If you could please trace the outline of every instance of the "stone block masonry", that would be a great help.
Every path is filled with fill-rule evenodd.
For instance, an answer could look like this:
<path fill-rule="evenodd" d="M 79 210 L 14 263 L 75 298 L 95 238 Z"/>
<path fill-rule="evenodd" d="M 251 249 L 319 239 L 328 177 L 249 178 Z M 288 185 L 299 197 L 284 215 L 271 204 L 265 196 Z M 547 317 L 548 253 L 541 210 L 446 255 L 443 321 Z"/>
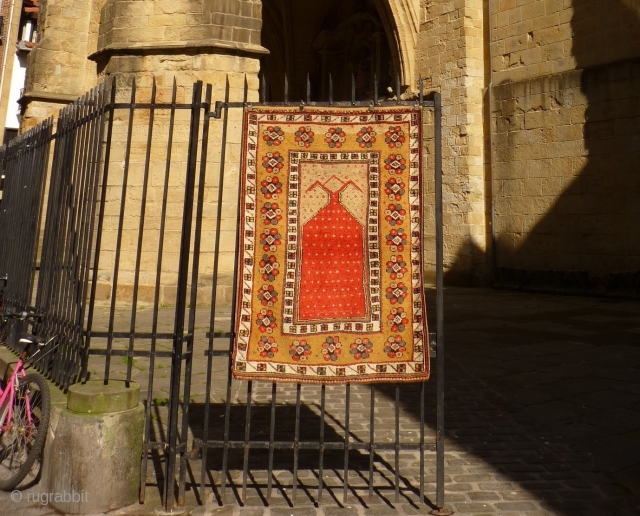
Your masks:
<path fill-rule="evenodd" d="M 571 1 L 494 0 L 491 5 L 491 64 L 493 72 L 493 108 L 491 128 L 493 135 L 493 172 L 498 265 L 502 282 L 524 287 L 601 292 L 617 288 L 614 283 L 635 284 L 632 275 L 640 270 L 638 197 L 640 193 L 640 180 L 637 173 L 640 148 L 640 6 L 637 2 L 580 0 Z"/>
<path fill-rule="evenodd" d="M 637 173 L 640 154 L 640 58 L 611 64 L 500 85 L 494 89 L 495 162 L 496 210 L 499 266 L 535 270 L 584 271 L 596 278 L 611 273 L 632 273 L 640 270 L 640 212 L 637 201 L 640 194 L 640 178 Z"/>

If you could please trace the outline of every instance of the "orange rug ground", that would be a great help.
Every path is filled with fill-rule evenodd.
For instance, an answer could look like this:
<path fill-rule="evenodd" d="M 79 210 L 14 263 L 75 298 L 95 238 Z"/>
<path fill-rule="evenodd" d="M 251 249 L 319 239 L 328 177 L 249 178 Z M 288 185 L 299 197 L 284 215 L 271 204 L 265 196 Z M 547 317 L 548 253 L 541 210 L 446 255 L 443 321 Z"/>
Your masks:
<path fill-rule="evenodd" d="M 240 267 L 236 330 L 232 367 L 235 378 L 315 383 L 405 381 L 420 381 L 429 378 L 428 346 L 422 274 L 421 166 L 420 161 L 421 118 L 419 109 L 316 109 L 254 108 L 245 114 L 242 182 Z"/>

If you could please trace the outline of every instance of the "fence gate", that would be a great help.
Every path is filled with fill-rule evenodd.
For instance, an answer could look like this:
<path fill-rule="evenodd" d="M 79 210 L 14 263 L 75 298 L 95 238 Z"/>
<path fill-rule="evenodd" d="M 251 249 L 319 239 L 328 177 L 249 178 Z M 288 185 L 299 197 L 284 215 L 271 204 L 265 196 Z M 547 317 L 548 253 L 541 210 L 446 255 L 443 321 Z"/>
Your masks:
<path fill-rule="evenodd" d="M 33 331 L 46 336 L 59 335 L 57 352 L 38 367 L 65 389 L 75 382 L 89 380 L 138 382 L 146 409 L 140 497 L 143 503 L 148 489 L 159 489 L 167 512 L 185 503 L 188 494 L 203 504 L 211 492 L 216 502 L 267 505 L 368 503 L 370 497 L 428 505 L 438 514 L 444 514 L 444 389 L 442 251 L 441 115 L 439 94 L 418 98 L 401 101 L 399 80 L 395 100 L 356 100 L 354 82 L 351 99 L 333 100 L 330 77 L 329 98 L 323 102 L 312 102 L 309 84 L 305 100 L 295 104 L 302 111 L 310 106 L 376 109 L 401 104 L 425 112 L 423 148 L 426 192 L 430 236 L 435 243 L 436 290 L 428 292 L 428 311 L 435 378 L 426 384 L 310 385 L 235 381 L 230 374 L 238 267 L 235 256 L 240 232 L 239 182 L 243 112 L 255 106 L 291 105 L 285 90 L 283 104 L 267 102 L 264 82 L 260 103 L 249 103 L 247 82 L 232 75 L 214 99 L 212 86 L 195 83 L 191 99 L 184 99 L 185 85 L 148 83 L 105 83 L 61 111 L 54 136 L 50 120 L 10 144 L 2 161 L 7 172 L 0 224 L 0 275 L 9 273 L 5 299 L 14 308 L 29 308 L 33 302 L 35 261 L 21 260 L 36 255 L 45 171 L 50 182 L 35 309 L 43 316 Z M 19 177 L 34 186 L 27 189 L 13 179 Z M 6 246 L 6 242 L 21 237 L 19 246 Z M 15 228 L 31 228 L 22 235 Z"/>
<path fill-rule="evenodd" d="M 194 105 L 200 104 L 204 93 L 202 120 L 192 121 L 193 145 L 202 122 L 199 156 L 199 177 L 187 178 L 187 183 L 196 185 L 195 222 L 190 292 L 184 291 L 188 314 L 186 346 L 175 349 L 169 405 L 169 450 L 167 479 L 174 478 L 173 467 L 177 470 L 177 505 L 184 504 L 186 489 L 196 490 L 202 499 L 210 488 L 218 504 L 230 503 L 269 505 L 277 495 L 288 505 L 325 503 L 328 495 L 337 505 L 366 500 L 374 495 L 392 501 L 431 505 L 436 514 L 444 514 L 443 392 L 442 223 L 440 124 L 440 101 L 438 93 L 426 101 L 422 95 L 411 101 L 400 101 L 399 83 L 395 101 L 381 101 L 376 98 L 360 102 L 354 96 L 346 101 L 313 102 L 310 97 L 310 86 L 299 108 L 364 106 L 372 108 L 403 104 L 432 112 L 431 161 L 433 182 L 434 234 L 436 242 L 437 284 L 435 299 L 429 299 L 429 309 L 433 309 L 431 324 L 438 330 L 431 336 L 432 352 L 437 351 L 435 382 L 397 385 L 309 385 L 235 381 L 230 371 L 237 291 L 231 293 L 231 310 L 219 309 L 219 258 L 224 255 L 224 225 L 225 199 L 235 208 L 235 228 L 239 228 L 239 191 L 225 193 L 224 180 L 240 171 L 242 156 L 237 153 L 238 141 L 230 142 L 230 128 L 241 126 L 243 112 L 255 106 L 291 106 L 286 93 L 284 103 L 265 102 L 267 86 L 263 82 L 261 103 L 248 103 L 246 83 L 243 101 L 230 101 L 230 85 L 227 80 L 225 99 L 212 104 L 211 86 L 202 93 L 198 85 L 194 91 Z M 205 323 L 206 341 L 198 333 L 197 314 L 199 257 L 203 251 L 203 201 L 211 162 L 217 163 L 217 194 L 212 268 L 211 310 Z M 175 485 L 165 484 L 166 508 L 171 509 Z M 429 502 L 425 485 L 435 487 L 435 499 Z M 181 267 L 187 264 L 187 247 L 182 248 Z M 235 250 L 241 233 L 240 228 L 232 236 Z M 231 284 L 237 285 L 238 263 Z M 426 478 L 428 470 L 436 473 L 434 480 Z M 196 387 L 198 375 L 206 377 Z M 189 273 L 181 268 L 183 278 Z"/>

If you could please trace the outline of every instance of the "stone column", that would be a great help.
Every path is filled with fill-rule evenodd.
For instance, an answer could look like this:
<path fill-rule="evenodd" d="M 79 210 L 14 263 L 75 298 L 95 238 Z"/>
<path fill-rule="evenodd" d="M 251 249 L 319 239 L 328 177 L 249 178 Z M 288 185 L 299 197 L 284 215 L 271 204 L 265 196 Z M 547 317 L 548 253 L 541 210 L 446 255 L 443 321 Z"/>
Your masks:
<path fill-rule="evenodd" d="M 21 130 L 24 132 L 50 116 L 56 116 L 60 109 L 80 96 L 95 85 L 95 64 L 87 59 L 91 37 L 93 0 L 40 0 L 40 9 L 37 28 L 38 40 L 34 49 L 30 52 L 27 63 L 27 73 L 24 94 L 20 102 L 23 106 L 23 116 Z"/>
<path fill-rule="evenodd" d="M 252 95 L 257 95 L 258 83 L 259 57 L 269 52 L 260 45 L 260 35 L 262 6 L 260 0 L 143 0 L 134 2 L 122 0 L 105 0 L 100 9 L 97 48 L 89 57 L 97 63 L 99 77 L 119 76 L 123 83 L 130 83 L 134 77 L 138 86 L 145 87 L 155 76 L 159 84 L 170 84 L 174 77 L 187 93 L 197 79 L 215 86 L 214 96 L 219 97 L 224 88 L 225 75 L 230 75 L 234 98 L 241 94 L 246 73 Z"/>
<path fill-rule="evenodd" d="M 100 7 L 97 51 L 88 57 L 97 64 L 98 80 L 116 80 L 119 102 L 129 102 L 131 88 L 135 80 L 138 102 L 149 102 L 154 79 L 157 87 L 156 101 L 162 103 L 170 103 L 174 79 L 177 84 L 177 103 L 191 103 L 193 83 L 200 80 L 213 86 L 212 101 L 224 101 L 226 80 L 229 80 L 231 101 L 242 101 L 246 80 L 249 101 L 258 101 L 260 57 L 269 52 L 260 45 L 262 6 L 260 0 L 105 0 Z M 161 303 L 174 304 L 176 290 L 182 211 L 179 207 L 184 199 L 184 172 L 186 164 L 190 111 L 181 110 L 176 116 L 173 138 L 167 228 L 165 232 Z M 242 109 L 230 109 L 227 138 L 223 211 L 217 299 L 223 303 L 231 300 L 231 287 L 235 258 L 236 211 L 242 136 Z M 217 220 L 218 176 L 222 122 L 211 120 L 203 226 L 204 233 L 200 264 L 199 289 L 202 304 L 211 300 L 214 228 Z M 146 207 L 145 246 L 157 245 L 159 224 L 152 216 L 159 216 L 168 137 L 169 113 L 165 110 L 155 113 L 154 140 L 150 155 L 151 176 Z M 148 129 L 148 111 L 140 110 L 134 117 L 135 130 L 129 163 L 128 202 L 124 228 L 128 235 L 137 235 L 140 216 L 135 207 L 141 195 L 146 155 L 146 137 Z M 108 199 L 99 276 L 98 292 L 111 292 L 119 212 L 119 198 Z M 130 303 L 136 268 L 136 237 L 124 240 L 121 251 L 117 303 Z M 114 187 L 124 171 L 128 110 L 115 110 L 110 172 Z M 140 302 L 150 302 L 153 298 L 155 275 L 155 255 L 143 253 L 140 274 Z"/>
<path fill-rule="evenodd" d="M 22 3 L 20 0 L 13 3 L 9 0 L 2 1 L 2 13 L 4 17 L 4 22 L 1 35 L 2 39 L 0 43 L 0 64 L 1 68 L 0 89 L 0 129 L 4 132 L 7 115 L 9 109 L 15 110 L 15 106 L 9 106 L 12 82 L 12 77 L 16 60 L 16 44 L 20 27 L 20 19 L 22 8 Z M 4 143 L 3 141 L 4 135 L 0 133 L 0 142 Z"/>
<path fill-rule="evenodd" d="M 445 245 L 444 254 L 446 278 L 449 283 L 482 284 L 488 280 L 487 276 L 484 156 L 483 97 L 485 84 L 484 63 L 483 0 L 454 0 L 450 2 L 435 0 L 421 0 L 421 21 L 417 55 L 419 74 L 426 79 L 425 89 L 441 91 L 443 106 L 443 149 Z"/>

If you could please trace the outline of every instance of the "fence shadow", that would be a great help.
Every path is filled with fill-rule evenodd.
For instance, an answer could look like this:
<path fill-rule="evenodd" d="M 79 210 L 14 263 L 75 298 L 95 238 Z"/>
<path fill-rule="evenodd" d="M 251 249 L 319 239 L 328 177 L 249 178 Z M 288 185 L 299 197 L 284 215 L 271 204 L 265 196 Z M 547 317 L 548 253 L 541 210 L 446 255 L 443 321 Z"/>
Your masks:
<path fill-rule="evenodd" d="M 233 443 L 228 452 L 227 488 L 233 493 L 234 501 L 241 505 L 279 506 L 283 503 L 290 507 L 294 506 L 291 496 L 295 458 L 294 451 L 296 420 L 296 405 L 276 404 L 274 442 L 286 447 L 274 449 L 272 470 L 269 470 L 269 443 L 272 405 L 260 403 L 251 406 L 249 441 L 251 445 L 248 461 L 248 500 L 240 499 L 243 483 L 244 449 L 237 445 L 245 441 L 247 414 L 246 405 L 231 405 L 229 416 L 229 441 Z M 315 407 L 303 402 L 300 406 L 299 426 L 298 489 L 304 499 L 295 505 L 318 504 L 319 450 L 304 447 L 320 441 L 321 418 Z M 324 491 L 338 507 L 344 507 L 342 496 L 343 492 L 345 460 L 344 449 L 325 449 L 322 455 Z M 349 477 L 349 494 L 367 509 L 370 502 L 368 498 L 370 457 L 369 450 L 351 450 L 348 455 Z M 375 452 L 373 467 L 373 492 L 387 507 L 393 507 L 395 469 L 388 454 Z M 207 487 L 212 488 L 217 503 L 222 505 L 220 487 L 223 468 L 223 448 L 209 448 L 207 452 Z M 222 403 L 210 404 L 208 441 L 224 441 L 226 405 Z M 328 409 L 324 427 L 324 442 L 327 447 L 344 444 L 344 423 Z M 191 403 L 189 409 L 189 427 L 194 439 L 204 439 L 205 404 Z M 418 508 L 419 489 L 410 478 L 399 475 L 401 501 Z M 199 490 L 201 461 L 189 461 L 189 475 L 192 485 L 187 482 L 187 489 Z M 278 494 L 280 500 L 269 503 L 267 496 L 268 479 L 271 474 L 273 482 L 273 492 Z M 350 441 L 363 443 L 362 433 L 350 432 Z M 419 389 L 410 390 L 419 397 Z"/>

